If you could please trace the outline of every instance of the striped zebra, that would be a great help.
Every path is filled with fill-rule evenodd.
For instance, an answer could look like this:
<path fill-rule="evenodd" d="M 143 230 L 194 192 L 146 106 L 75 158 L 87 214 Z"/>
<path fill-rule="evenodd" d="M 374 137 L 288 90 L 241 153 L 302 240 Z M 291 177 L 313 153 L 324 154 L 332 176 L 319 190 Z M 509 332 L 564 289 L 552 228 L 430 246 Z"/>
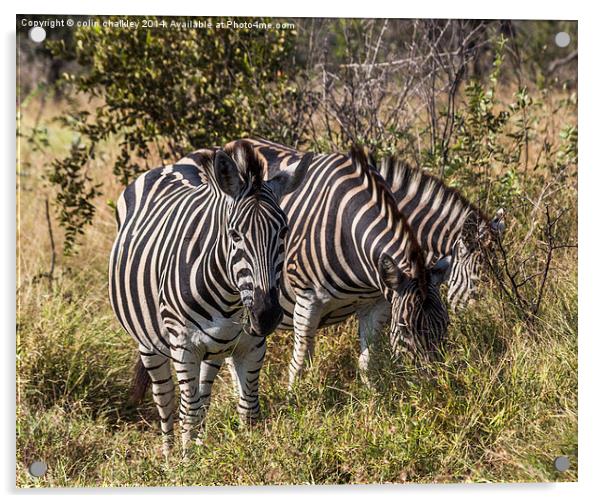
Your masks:
<path fill-rule="evenodd" d="M 426 262 L 431 264 L 446 258 L 450 260 L 448 299 L 452 311 L 465 306 L 476 295 L 478 283 L 481 278 L 485 254 L 504 231 L 504 211 L 500 208 L 493 218 L 489 218 L 476 206 L 471 203 L 456 190 L 447 186 L 439 179 L 394 157 L 385 157 L 378 164 L 378 170 L 391 189 L 400 211 L 406 217 L 426 255 Z"/>
<path fill-rule="evenodd" d="M 488 219 L 478 208 L 471 204 L 456 191 L 447 187 L 439 180 L 390 157 L 382 160 L 379 166 L 380 174 L 391 189 L 396 209 L 406 219 L 426 256 L 425 265 L 434 271 L 431 287 L 435 289 L 444 271 L 444 278 L 449 280 L 448 300 L 453 309 L 462 304 L 473 294 L 481 272 L 483 248 L 491 243 L 503 229 L 503 210 L 499 211 L 493 219 Z M 358 315 L 361 347 L 360 367 L 363 371 L 368 367 L 370 342 L 383 329 L 390 317 L 391 305 L 387 297 L 375 295 L 370 302 L 347 306 L 328 315 L 325 320 L 319 320 L 317 327 L 339 321 L 356 311 Z M 301 153 L 282 145 L 261 139 L 251 139 L 255 148 L 267 163 L 270 176 L 288 169 L 297 162 Z M 311 352 L 313 345 L 313 333 L 316 327 L 314 322 L 308 325 L 312 328 L 295 329 L 295 349 L 290 374 L 290 383 L 294 381 L 302 368 L 305 355 Z M 316 177 L 308 176 L 305 183 L 298 190 L 300 197 L 283 201 L 283 209 L 287 214 L 292 227 L 298 219 L 305 220 L 314 210 L 298 209 L 298 201 L 306 198 L 303 193 Z M 396 352 L 403 348 L 404 344 L 412 349 L 411 337 L 400 338 L 399 327 L 405 324 L 404 319 L 398 316 L 392 322 L 391 343 Z M 341 250 L 327 248 L 320 249 L 312 256 L 306 253 L 300 261 L 306 266 L 310 259 L 318 263 L 327 263 Z M 334 165 L 352 162 L 349 157 L 316 156 L 309 172 L 330 162 Z M 285 290 L 287 298 L 281 301 L 285 310 L 285 316 L 282 328 L 292 328 L 288 324 L 291 303 L 296 298 L 290 287 Z M 327 221 L 322 231 L 330 235 L 336 222 Z M 399 314 L 399 306 L 394 305 L 402 297 L 394 297 L 393 302 L 393 312 Z M 291 264 L 290 254 L 287 258 L 287 264 Z M 306 241 L 313 240 L 310 234 Z M 440 307 L 436 312 L 443 312 Z"/>
<path fill-rule="evenodd" d="M 214 368 L 213 360 L 231 357 L 239 399 L 237 410 L 243 421 L 253 421 L 259 413 L 258 382 L 266 347 L 265 338 L 282 320 L 282 311 L 278 300 L 279 284 L 284 258 L 287 218 L 278 204 L 280 198 L 298 187 L 311 160 L 311 154 L 304 156 L 293 174 L 284 173 L 264 182 L 262 162 L 248 142 L 238 141 L 219 149 L 198 150 L 172 165 L 154 169 L 142 175 L 124 190 L 117 203 L 118 233 L 111 252 L 109 270 L 111 304 L 121 324 L 138 344 L 143 369 L 138 374 L 138 387 L 149 385 L 139 376 L 148 375 L 161 421 L 164 454 L 168 454 L 173 438 L 175 395 L 170 362 L 175 368 L 180 393 L 179 412 L 183 450 L 196 438 L 209 406 L 211 386 L 206 375 Z M 252 330 L 245 330 L 247 316 Z"/>

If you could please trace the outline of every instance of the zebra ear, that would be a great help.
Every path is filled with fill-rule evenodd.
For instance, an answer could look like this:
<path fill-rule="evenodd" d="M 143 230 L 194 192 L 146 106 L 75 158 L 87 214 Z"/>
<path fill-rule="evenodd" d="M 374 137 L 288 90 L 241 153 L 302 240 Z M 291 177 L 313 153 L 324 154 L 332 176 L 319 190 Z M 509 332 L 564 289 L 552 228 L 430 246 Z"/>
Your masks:
<path fill-rule="evenodd" d="M 499 208 L 490 223 L 490 227 L 493 232 L 501 236 L 505 229 L 505 218 L 504 220 L 505 213 L 503 208 Z"/>
<path fill-rule="evenodd" d="M 214 162 L 214 170 L 217 183 L 220 189 L 226 194 L 233 198 L 237 196 L 240 193 L 244 186 L 244 182 L 241 177 L 238 167 L 232 158 L 225 152 L 221 150 L 218 150 L 215 155 Z"/>
<path fill-rule="evenodd" d="M 431 284 L 437 287 L 445 281 L 449 279 L 450 271 L 451 260 L 451 256 L 445 256 L 438 261 L 430 270 L 430 280 Z"/>
<path fill-rule="evenodd" d="M 313 154 L 308 153 L 303 156 L 301 160 L 294 169 L 292 173 L 286 171 L 282 171 L 266 182 L 275 194 L 278 199 L 280 199 L 285 195 L 295 191 L 302 183 L 313 158 Z"/>
<path fill-rule="evenodd" d="M 404 279 L 403 275 L 391 257 L 387 254 L 383 253 L 380 257 L 378 267 L 380 276 L 387 287 L 396 291 L 402 286 Z"/>

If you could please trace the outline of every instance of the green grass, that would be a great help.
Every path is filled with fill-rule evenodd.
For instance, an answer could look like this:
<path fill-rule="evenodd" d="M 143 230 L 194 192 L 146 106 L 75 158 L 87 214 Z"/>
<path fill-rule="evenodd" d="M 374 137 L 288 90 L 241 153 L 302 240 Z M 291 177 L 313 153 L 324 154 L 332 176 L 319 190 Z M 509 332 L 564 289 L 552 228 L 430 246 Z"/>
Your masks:
<path fill-rule="evenodd" d="M 136 346 L 115 322 L 106 299 L 103 273 L 92 270 L 77 277 L 59 279 L 51 289 L 44 282 L 30 286 L 19 316 L 18 361 L 19 396 L 17 424 L 18 486 L 285 484 L 344 484 L 351 483 L 575 480 L 577 476 L 576 350 L 576 285 L 564 283 L 564 291 L 548 301 L 549 317 L 534 330 L 527 331 L 520 323 L 500 322 L 499 300 L 487 295 L 478 306 L 454 321 L 444 361 L 419 370 L 407 361 L 393 362 L 385 347 L 373 372 L 374 390 L 363 386 L 357 374 L 356 324 L 353 320 L 319 334 L 316 361 L 290 398 L 286 393 L 286 370 L 291 348 L 291 334 L 284 332 L 272 335 L 261 382 L 263 418 L 255 428 L 240 427 L 227 371 L 216 385 L 203 446 L 196 447 L 189 462 L 183 461 L 178 449 L 166 464 L 159 453 L 160 442 L 156 412 L 149 398 L 140 410 L 130 410 L 126 404 Z M 33 480 L 25 468 L 36 459 L 44 459 L 50 470 L 43 479 Z M 561 453 L 570 456 L 572 468 L 561 475 L 553 469 L 553 459 Z"/>

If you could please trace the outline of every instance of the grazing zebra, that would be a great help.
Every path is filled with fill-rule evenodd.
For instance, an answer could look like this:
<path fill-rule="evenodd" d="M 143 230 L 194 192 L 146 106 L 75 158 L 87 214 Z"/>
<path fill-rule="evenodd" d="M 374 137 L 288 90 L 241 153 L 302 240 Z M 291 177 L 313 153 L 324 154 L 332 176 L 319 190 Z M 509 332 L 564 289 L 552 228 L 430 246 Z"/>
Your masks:
<path fill-rule="evenodd" d="M 499 211 L 490 221 L 478 208 L 471 204 L 456 191 L 447 187 L 439 180 L 418 169 L 414 169 L 392 158 L 386 158 L 379 164 L 379 171 L 391 189 L 398 211 L 406 218 L 426 256 L 426 265 L 436 271 L 435 279 L 440 280 L 440 271 L 446 271 L 445 278 L 449 280 L 448 299 L 453 309 L 467 301 L 470 295 L 474 294 L 476 283 L 480 276 L 483 250 L 503 229 L 503 210 Z M 357 307 L 361 346 L 360 367 L 365 369 L 368 365 L 369 353 L 366 349 L 374 335 L 380 332 L 390 318 L 390 303 L 382 296 L 370 303 Z M 297 162 L 301 153 L 282 145 L 260 139 L 251 140 L 256 149 L 266 161 L 271 176 Z M 291 367 L 291 383 L 303 364 L 301 358 L 306 352 L 303 336 L 296 336 L 294 357 Z M 291 211 L 294 203 L 285 199 L 282 206 L 288 217 L 291 227 L 298 218 L 307 218 L 302 210 Z M 399 348 L 400 341 L 398 329 L 391 332 L 391 342 L 395 350 Z M 328 262 L 333 250 L 327 248 L 320 250 L 322 262 Z M 325 161 L 322 157 L 315 157 L 310 172 Z M 300 195 L 314 178 L 310 176 L 305 184 L 297 190 Z M 287 302 L 282 302 L 285 312 L 285 324 L 288 318 Z M 340 157 L 339 163 L 350 162 L 349 157 Z M 333 322 L 339 321 L 345 317 L 331 316 Z M 352 314 L 346 310 L 335 314 Z M 290 302 L 292 298 L 290 294 L 286 300 Z M 321 320 L 320 326 L 327 324 Z M 393 327 L 398 326 L 394 320 Z"/>
<path fill-rule="evenodd" d="M 258 381 L 265 351 L 265 338 L 282 320 L 282 310 L 278 302 L 279 283 L 284 257 L 287 219 L 278 205 L 279 198 L 299 187 L 312 156 L 304 156 L 293 174 L 284 173 L 266 182 L 262 176 L 263 165 L 248 142 L 238 140 L 222 149 L 199 150 L 172 165 L 154 169 L 142 175 L 124 190 L 117 203 L 118 234 L 111 253 L 109 269 L 111 305 L 123 327 L 138 343 L 141 361 L 152 384 L 153 397 L 161 419 L 164 453 L 168 454 L 173 435 L 175 396 L 170 363 L 175 367 L 180 393 L 179 414 L 184 452 L 189 442 L 195 439 L 204 419 L 210 400 L 210 390 L 203 372 L 213 368 L 212 360 L 231 356 L 239 395 L 238 412 L 244 421 L 252 421 L 259 413 Z M 251 332 L 244 331 L 245 315 L 250 319 Z"/>
<path fill-rule="evenodd" d="M 295 348 L 289 371 L 289 386 L 293 385 L 302 372 L 305 361 L 312 358 L 315 334 L 318 328 L 338 323 L 357 312 L 362 329 L 360 367 L 362 378 L 366 375 L 374 332 L 371 327 L 385 322 L 390 316 L 390 305 L 382 306 L 379 301 L 384 297 L 393 307 L 391 336 L 396 349 L 429 354 L 437 349 L 445 336 L 448 323 L 447 313 L 437 288 L 445 276 L 446 261 L 427 270 L 421 249 L 405 219 L 399 212 L 391 193 L 382 177 L 369 167 L 363 151 L 353 150 L 350 156 L 336 154 L 315 156 L 304 183 L 281 203 L 290 225 L 281 299 L 284 315 L 280 328 L 294 330 Z M 302 153 L 272 143 L 251 140 L 257 151 L 265 160 L 270 177 L 289 170 L 300 160 Z M 381 306 L 377 311 L 373 309 L 375 302 Z"/>
<path fill-rule="evenodd" d="M 448 300 L 453 311 L 465 305 L 476 294 L 478 281 L 481 277 L 485 252 L 504 231 L 504 212 L 501 208 L 491 220 L 477 207 L 469 202 L 456 190 L 447 186 L 439 179 L 418 168 L 412 168 L 406 163 L 394 157 L 385 157 L 378 164 L 378 170 L 390 187 L 398 206 L 399 211 L 406 217 L 426 255 L 427 264 L 436 262 L 447 257 L 450 261 Z"/>

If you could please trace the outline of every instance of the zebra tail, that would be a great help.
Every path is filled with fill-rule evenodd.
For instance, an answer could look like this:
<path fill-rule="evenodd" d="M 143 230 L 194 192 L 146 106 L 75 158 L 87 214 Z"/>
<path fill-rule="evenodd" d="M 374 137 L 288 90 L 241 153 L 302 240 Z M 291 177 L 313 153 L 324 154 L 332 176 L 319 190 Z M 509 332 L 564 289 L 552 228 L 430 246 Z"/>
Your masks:
<path fill-rule="evenodd" d="M 151 378 L 148 372 L 144 366 L 140 357 L 138 357 L 134 370 L 134 374 L 128 405 L 135 407 L 141 404 L 145 396 L 147 390 L 150 386 L 151 382 Z"/>

